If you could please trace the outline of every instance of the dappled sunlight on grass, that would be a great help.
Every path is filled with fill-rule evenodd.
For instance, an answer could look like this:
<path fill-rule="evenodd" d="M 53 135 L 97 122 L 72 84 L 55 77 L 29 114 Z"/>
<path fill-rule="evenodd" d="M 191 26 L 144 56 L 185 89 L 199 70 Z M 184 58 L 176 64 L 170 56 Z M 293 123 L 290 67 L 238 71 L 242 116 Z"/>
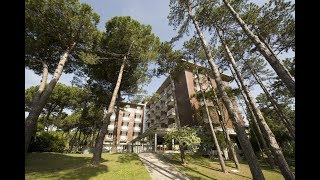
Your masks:
<path fill-rule="evenodd" d="M 28 179 L 151 179 L 148 173 L 139 159 L 139 157 L 135 154 L 127 153 L 129 154 L 102 154 L 102 162 L 99 167 L 95 167 L 90 164 L 92 156 L 92 154 L 71 154 L 49 153 L 31 153 L 27 154 L 25 166 L 25 178 Z"/>
<path fill-rule="evenodd" d="M 221 167 L 218 161 L 213 161 L 207 158 L 202 157 L 197 155 L 187 155 L 186 158 L 187 162 L 185 166 L 180 163 L 180 154 L 168 154 L 170 155 L 165 155 L 167 160 L 168 161 L 173 164 L 192 179 L 211 179 L 236 180 L 241 179 L 245 180 L 252 179 L 251 173 L 248 164 L 244 162 L 240 162 L 240 168 L 239 172 L 234 172 L 230 170 L 235 170 L 235 164 L 231 161 L 225 161 L 226 167 L 228 173 L 224 173 L 221 171 Z M 267 165 L 262 165 L 263 172 L 265 179 L 278 180 L 284 179 L 279 170 L 275 169 L 270 169 Z"/>

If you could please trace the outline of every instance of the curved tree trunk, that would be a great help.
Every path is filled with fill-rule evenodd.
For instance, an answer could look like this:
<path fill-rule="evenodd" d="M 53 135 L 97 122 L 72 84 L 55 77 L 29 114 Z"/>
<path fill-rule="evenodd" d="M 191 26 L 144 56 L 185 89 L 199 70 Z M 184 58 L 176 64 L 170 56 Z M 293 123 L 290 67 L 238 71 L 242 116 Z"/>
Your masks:
<path fill-rule="evenodd" d="M 56 69 L 53 77 L 49 84 L 48 84 L 46 88 L 46 81 L 48 73 L 48 68 L 46 64 L 46 68 L 44 65 L 44 72 L 41 84 L 38 91 L 34 97 L 33 100 L 32 106 L 28 116 L 25 121 L 25 152 L 26 154 L 30 143 L 31 137 L 35 130 L 36 130 L 36 126 L 38 118 L 50 95 L 51 95 L 52 91 L 59 79 L 62 73 L 63 68 L 67 60 L 67 57 L 74 47 L 76 43 L 72 43 L 70 47 L 69 46 L 65 52 L 64 52 L 60 58 L 60 60 Z"/>
<path fill-rule="evenodd" d="M 276 161 L 280 168 L 281 172 L 286 179 L 295 179 L 294 175 L 291 171 L 289 167 L 277 142 L 273 133 L 267 124 L 259 108 L 245 83 L 245 82 L 240 72 L 237 67 L 236 63 L 227 45 L 222 38 L 220 33 L 218 30 L 217 32 L 227 55 L 227 57 L 232 66 L 243 89 L 248 99 L 249 103 L 252 108 L 253 112 L 257 118 L 259 124 L 262 131 L 265 135 L 266 140 L 267 140 L 270 145 L 270 149 L 274 156 Z"/>
<path fill-rule="evenodd" d="M 216 135 L 213 127 L 212 122 L 208 108 L 205 97 L 204 93 L 202 89 L 202 84 L 200 83 L 200 79 L 198 71 L 198 68 L 196 68 L 196 70 L 197 80 L 199 85 L 202 98 L 205 107 L 206 113 L 209 123 L 213 138 L 216 149 L 217 148 L 219 160 L 221 166 L 221 170 L 225 173 L 226 173 L 226 169 L 224 161 L 222 155 L 221 151 Z"/>
<path fill-rule="evenodd" d="M 214 89 L 214 87 L 211 81 L 209 75 L 208 77 L 209 85 L 213 92 L 213 97 L 212 99 L 215 104 L 216 112 L 217 112 L 220 124 L 220 125 L 222 128 L 224 135 L 226 143 L 227 141 L 228 148 L 230 151 L 232 156 L 232 160 L 234 161 L 236 168 L 236 169 L 240 169 L 240 167 L 239 162 L 232 144 L 231 145 L 231 140 L 229 134 L 225 125 L 225 120 L 223 116 L 222 115 L 223 111 L 218 102 L 218 98 L 216 93 Z"/>
<path fill-rule="evenodd" d="M 103 144 L 104 139 L 107 132 L 107 127 L 110 121 L 110 118 L 114 110 L 114 107 L 117 96 L 121 83 L 123 73 L 126 61 L 127 56 L 129 53 L 132 46 L 134 42 L 132 42 L 127 53 L 128 54 L 124 56 L 122 64 L 120 68 L 118 77 L 115 88 L 114 89 L 110 103 L 108 108 L 107 113 L 105 113 L 103 118 L 102 121 L 102 126 L 99 132 L 99 136 L 97 138 L 95 146 L 93 153 L 92 164 L 96 166 L 100 164 L 101 156 L 102 152 Z"/>
<path fill-rule="evenodd" d="M 198 23 L 192 13 L 191 7 L 189 5 L 189 8 L 188 13 L 190 18 L 191 18 L 196 29 L 199 37 L 201 41 L 202 46 L 205 51 L 206 55 L 207 58 L 212 71 L 212 74 L 214 78 L 218 88 L 219 93 L 222 95 L 222 99 L 224 104 L 228 111 L 228 113 L 232 122 L 238 137 L 241 146 L 243 150 L 245 156 L 248 161 L 252 176 L 254 179 L 261 180 L 265 179 L 263 175 L 262 171 L 259 165 L 257 158 L 254 153 L 253 149 L 247 136 L 244 128 L 239 122 L 239 118 L 228 96 L 224 90 L 225 86 L 221 78 L 220 73 L 216 64 L 214 63 L 213 58 L 206 42 L 198 24 Z"/>
<path fill-rule="evenodd" d="M 271 66 L 275 71 L 279 77 L 294 97 L 295 95 L 295 80 L 291 75 L 284 65 L 281 62 L 275 55 L 273 51 L 269 50 L 269 48 L 262 42 L 261 41 L 258 36 L 257 36 L 248 28 L 247 24 L 243 21 L 239 15 L 232 7 L 228 2 L 227 0 L 223 0 L 224 4 L 226 5 L 228 9 L 246 34 L 252 41 L 258 49 L 260 53 L 264 56 Z"/>
<path fill-rule="evenodd" d="M 278 104 L 271 95 L 266 88 L 261 80 L 257 75 L 255 70 L 254 69 L 250 64 L 245 62 L 245 63 L 249 69 L 260 86 L 262 88 L 268 99 L 272 104 L 276 112 L 279 116 L 281 120 L 288 130 L 288 131 L 290 135 L 293 140 L 295 139 L 295 129 L 288 119 L 286 117 L 283 112 L 280 108 Z"/>

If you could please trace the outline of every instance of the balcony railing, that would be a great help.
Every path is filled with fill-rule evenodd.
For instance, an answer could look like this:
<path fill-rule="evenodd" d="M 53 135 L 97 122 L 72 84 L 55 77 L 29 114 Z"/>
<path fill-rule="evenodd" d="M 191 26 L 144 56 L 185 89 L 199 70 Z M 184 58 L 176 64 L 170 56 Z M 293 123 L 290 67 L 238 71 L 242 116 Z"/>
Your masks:
<path fill-rule="evenodd" d="M 172 94 L 172 88 L 168 88 L 166 94 L 168 95 Z"/>
<path fill-rule="evenodd" d="M 140 118 L 135 118 L 134 121 L 136 123 L 141 123 L 142 121 L 142 119 Z"/>
<path fill-rule="evenodd" d="M 142 114 L 144 112 L 140 109 L 138 109 L 134 112 L 137 114 Z"/>
<path fill-rule="evenodd" d="M 123 135 L 120 136 L 120 141 L 127 141 L 127 136 Z"/>
<path fill-rule="evenodd" d="M 122 122 L 129 122 L 130 121 L 130 117 L 123 117 Z"/>
<path fill-rule="evenodd" d="M 140 132 L 141 128 L 139 127 L 134 127 L 133 131 L 136 132 Z"/>
<path fill-rule="evenodd" d="M 161 111 L 156 111 L 155 114 L 156 116 L 160 117 L 161 115 Z"/>
<path fill-rule="evenodd" d="M 110 137 L 107 135 L 106 134 L 104 141 L 112 141 L 113 140 L 113 136 L 110 136 Z"/>
<path fill-rule="evenodd" d="M 174 99 L 171 95 L 169 98 L 168 96 L 167 103 L 168 106 L 173 106 L 174 104 Z"/>
<path fill-rule="evenodd" d="M 116 115 L 114 114 L 112 114 L 110 118 L 110 121 L 115 121 Z"/>
<path fill-rule="evenodd" d="M 175 110 L 176 109 L 172 108 L 167 112 L 167 117 L 170 118 L 174 118 L 175 116 Z"/>
<path fill-rule="evenodd" d="M 121 126 L 121 131 L 128 131 L 128 126 Z"/>
<path fill-rule="evenodd" d="M 114 130 L 114 127 L 116 126 L 112 125 L 108 125 L 107 129 L 110 130 Z"/>

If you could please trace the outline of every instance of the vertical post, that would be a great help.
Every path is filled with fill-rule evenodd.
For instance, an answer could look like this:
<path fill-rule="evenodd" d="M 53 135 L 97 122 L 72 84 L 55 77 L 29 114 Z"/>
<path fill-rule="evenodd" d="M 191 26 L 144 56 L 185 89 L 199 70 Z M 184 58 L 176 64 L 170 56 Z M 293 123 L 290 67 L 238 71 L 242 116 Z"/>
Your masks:
<path fill-rule="evenodd" d="M 157 152 L 157 133 L 155 133 L 154 138 L 154 152 Z"/>
<path fill-rule="evenodd" d="M 135 142 L 131 144 L 131 148 L 132 154 L 134 152 L 134 148 L 133 150 Z"/>
<path fill-rule="evenodd" d="M 176 149 L 175 148 L 174 139 L 172 139 L 172 150 Z"/>
<path fill-rule="evenodd" d="M 142 152 L 144 152 L 144 142 L 142 142 Z"/>

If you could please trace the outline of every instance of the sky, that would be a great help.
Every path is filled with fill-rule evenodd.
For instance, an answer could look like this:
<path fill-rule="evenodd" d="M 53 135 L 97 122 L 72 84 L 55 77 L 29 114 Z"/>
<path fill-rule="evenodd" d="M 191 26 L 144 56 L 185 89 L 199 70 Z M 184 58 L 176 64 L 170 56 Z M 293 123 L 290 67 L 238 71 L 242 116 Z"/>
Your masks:
<path fill-rule="evenodd" d="M 161 41 L 170 41 L 171 38 L 177 35 L 177 31 L 173 30 L 173 27 L 169 26 L 168 23 L 167 17 L 169 13 L 169 0 L 79 0 L 92 6 L 95 12 L 100 15 L 100 22 L 98 26 L 99 30 L 105 30 L 105 23 L 110 19 L 115 16 L 129 16 L 143 24 L 150 25 L 152 26 L 153 33 L 159 37 Z M 30 86 L 34 86 L 40 84 L 41 77 L 34 74 L 31 70 L 25 69 L 25 89 L 29 88 Z M 154 77 L 149 85 L 145 87 L 149 95 L 155 92 L 160 86 L 165 79 L 165 75 L 158 78 Z M 63 73 L 59 81 L 64 84 L 71 85 L 70 81 L 72 80 L 73 74 L 65 74 Z M 185 37 L 175 44 L 175 49 L 182 47 L 183 42 L 189 38 Z M 253 95 L 255 96 L 259 94 L 261 90 L 257 85 L 253 90 Z M 260 5 L 267 1 L 265 0 L 255 0 L 253 1 Z M 280 58 L 286 57 L 288 55 L 281 55 Z M 209 41 L 210 37 L 206 37 L 206 40 Z M 52 76 L 49 75 L 48 80 L 50 80 Z M 232 83 L 231 86 L 235 86 Z"/>

